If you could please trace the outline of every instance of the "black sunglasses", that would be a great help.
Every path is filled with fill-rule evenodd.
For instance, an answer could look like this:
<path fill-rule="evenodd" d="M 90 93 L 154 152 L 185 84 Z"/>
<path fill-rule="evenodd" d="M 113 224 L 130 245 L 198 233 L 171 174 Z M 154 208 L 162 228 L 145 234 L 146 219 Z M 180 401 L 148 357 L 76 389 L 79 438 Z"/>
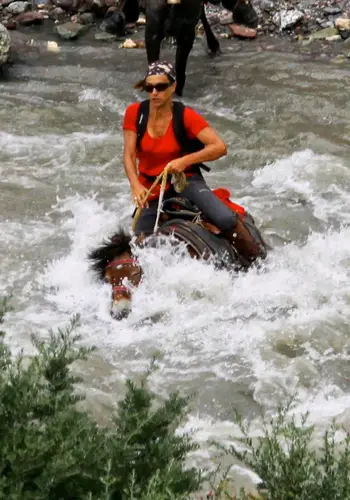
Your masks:
<path fill-rule="evenodd" d="M 144 90 L 148 93 L 152 93 L 154 89 L 158 92 L 162 92 L 168 89 L 168 88 L 173 84 L 169 82 L 165 82 L 163 83 L 158 83 L 154 85 L 150 84 L 146 84 L 143 86 L 143 90 Z"/>

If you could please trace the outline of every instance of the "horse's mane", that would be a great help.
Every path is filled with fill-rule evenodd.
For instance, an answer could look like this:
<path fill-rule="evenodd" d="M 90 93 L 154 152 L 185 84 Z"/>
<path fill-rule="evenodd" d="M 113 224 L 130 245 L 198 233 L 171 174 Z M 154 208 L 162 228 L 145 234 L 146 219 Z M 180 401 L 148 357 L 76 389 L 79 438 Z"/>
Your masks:
<path fill-rule="evenodd" d="M 130 243 L 131 237 L 126 234 L 124 230 L 120 230 L 120 231 L 102 242 L 102 245 L 88 254 L 87 258 L 92 261 L 91 268 L 97 275 L 99 279 L 103 280 L 105 272 L 106 266 L 118 256 L 125 252 L 131 251 Z"/>

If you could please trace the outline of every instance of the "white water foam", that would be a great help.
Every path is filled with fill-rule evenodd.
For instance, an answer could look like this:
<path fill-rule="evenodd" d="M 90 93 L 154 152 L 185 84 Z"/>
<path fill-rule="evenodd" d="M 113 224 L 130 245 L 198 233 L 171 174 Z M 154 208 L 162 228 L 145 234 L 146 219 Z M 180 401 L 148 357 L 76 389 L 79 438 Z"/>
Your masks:
<path fill-rule="evenodd" d="M 56 231 L 68 237 L 70 242 L 65 255 L 52 259 L 42 272 L 33 277 L 45 298 L 39 307 L 30 303 L 24 315 L 39 326 L 41 331 L 57 322 L 66 323 L 69 316 L 77 312 L 81 314 L 84 342 L 97 345 L 101 356 L 114 371 L 106 369 L 105 380 L 110 380 L 143 372 L 153 351 L 160 351 L 160 370 L 152 377 L 152 387 L 161 395 L 174 388 L 186 391 L 198 386 L 201 399 L 206 400 L 195 417 L 197 430 L 195 435 L 201 443 L 204 434 L 223 441 L 230 425 L 218 416 L 237 395 L 238 388 L 245 392 L 250 400 L 271 409 L 296 393 L 300 401 L 295 411 L 310 410 L 312 421 L 321 423 L 333 417 L 345 418 L 344 413 L 350 402 L 350 391 L 328 372 L 322 371 L 326 362 L 349 363 L 348 336 L 350 287 L 348 242 L 350 237 L 350 228 L 346 227 L 348 213 L 342 213 L 339 227 L 310 233 L 302 243 L 291 243 L 276 247 L 261 268 L 234 276 L 179 254 L 172 254 L 167 247 L 149 252 L 139 249 L 139 257 L 146 276 L 134 294 L 133 311 L 127 319 L 116 322 L 109 317 L 109 286 L 96 282 L 88 269 L 87 252 L 116 230 L 119 223 L 127 227 L 132 209 L 126 187 L 121 198 L 111 200 L 108 208 L 93 196 L 74 196 L 59 200 L 53 210 L 60 214 L 61 222 Z M 339 160 L 304 151 L 266 166 L 256 173 L 250 196 L 256 191 L 264 190 L 263 209 L 275 209 L 284 197 L 302 197 L 312 208 L 314 215 L 325 221 L 349 200 L 346 186 L 349 171 Z M 327 166 L 333 164 L 335 180 L 340 198 L 325 195 L 324 174 L 329 177 Z M 281 345 L 295 353 L 289 356 L 279 349 Z"/>

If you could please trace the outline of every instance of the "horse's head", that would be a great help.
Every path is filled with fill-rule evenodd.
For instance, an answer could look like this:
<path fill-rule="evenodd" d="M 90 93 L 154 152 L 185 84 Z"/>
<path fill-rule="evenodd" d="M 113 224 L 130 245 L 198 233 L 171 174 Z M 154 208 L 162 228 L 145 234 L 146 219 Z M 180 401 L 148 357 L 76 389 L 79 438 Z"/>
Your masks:
<path fill-rule="evenodd" d="M 97 274 L 100 279 L 112 285 L 112 292 L 111 315 L 118 320 L 127 317 L 131 309 L 131 291 L 128 283 L 136 287 L 140 283 L 142 272 L 137 260 L 133 257 L 130 242 L 131 238 L 121 231 L 110 238 L 106 241 L 98 248 L 90 253 L 88 257 L 93 263 L 91 267 Z"/>
<path fill-rule="evenodd" d="M 222 0 L 222 6 L 233 13 L 233 19 L 236 23 L 245 25 L 252 28 L 256 28 L 258 24 L 258 17 L 257 13 L 252 4 L 250 0 Z"/>

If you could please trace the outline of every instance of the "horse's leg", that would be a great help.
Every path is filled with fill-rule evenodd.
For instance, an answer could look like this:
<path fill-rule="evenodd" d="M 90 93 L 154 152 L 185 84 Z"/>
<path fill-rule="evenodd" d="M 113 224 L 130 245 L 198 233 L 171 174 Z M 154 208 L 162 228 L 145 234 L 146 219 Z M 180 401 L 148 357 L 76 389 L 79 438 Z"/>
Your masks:
<path fill-rule="evenodd" d="M 222 0 L 222 6 L 233 13 L 233 20 L 239 24 L 242 24 L 252 28 L 256 28 L 258 24 L 259 20 L 258 15 L 252 4 L 250 0 Z"/>
<path fill-rule="evenodd" d="M 165 0 L 147 0 L 146 5 L 146 19 L 145 40 L 148 63 L 149 63 L 159 60 L 161 42 L 164 37 L 164 24 L 167 12 L 167 5 Z"/>
<path fill-rule="evenodd" d="M 176 55 L 176 74 L 177 82 L 176 91 L 177 95 L 182 96 L 186 78 L 186 69 L 188 57 L 193 46 L 195 38 L 195 30 L 197 21 L 195 18 L 192 23 L 188 20 L 180 24 L 181 26 L 177 34 L 176 40 L 177 44 Z"/>
<path fill-rule="evenodd" d="M 137 23 L 135 22 L 139 19 L 140 9 L 139 0 L 126 0 L 124 3 L 123 9 L 122 10 L 125 16 L 125 19 L 126 23 Z"/>
<path fill-rule="evenodd" d="M 206 36 L 207 41 L 208 49 L 211 55 L 215 55 L 220 54 L 220 47 L 219 43 L 210 26 L 207 19 L 204 6 L 204 2 L 201 5 L 201 10 L 200 19 L 202 23 Z"/>

